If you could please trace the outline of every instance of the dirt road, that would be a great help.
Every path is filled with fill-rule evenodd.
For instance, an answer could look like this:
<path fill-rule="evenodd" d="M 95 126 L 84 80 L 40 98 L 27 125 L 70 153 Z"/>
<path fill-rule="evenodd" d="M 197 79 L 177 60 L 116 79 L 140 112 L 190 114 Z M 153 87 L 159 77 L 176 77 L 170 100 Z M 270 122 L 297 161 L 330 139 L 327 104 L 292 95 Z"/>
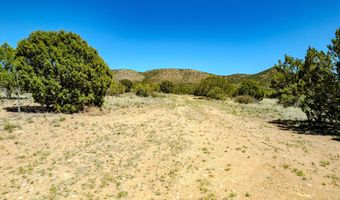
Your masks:
<path fill-rule="evenodd" d="M 94 110 L 84 113 L 71 115 L 44 113 L 24 113 L 20 114 L 8 112 L 2 108 L 14 105 L 15 101 L 2 100 L 0 108 L 0 169 L 0 199 L 262 199 L 329 199 L 340 200 L 340 142 L 332 140 L 331 136 L 323 136 L 299 134 L 289 130 L 282 130 L 274 124 L 268 123 L 268 119 L 254 116 L 245 116 L 228 110 L 224 103 L 212 103 L 206 100 L 198 100 L 188 96 L 176 96 L 152 100 L 135 97 L 123 97 L 117 100 L 111 98 L 103 111 Z M 33 103 L 27 101 L 25 105 Z"/>

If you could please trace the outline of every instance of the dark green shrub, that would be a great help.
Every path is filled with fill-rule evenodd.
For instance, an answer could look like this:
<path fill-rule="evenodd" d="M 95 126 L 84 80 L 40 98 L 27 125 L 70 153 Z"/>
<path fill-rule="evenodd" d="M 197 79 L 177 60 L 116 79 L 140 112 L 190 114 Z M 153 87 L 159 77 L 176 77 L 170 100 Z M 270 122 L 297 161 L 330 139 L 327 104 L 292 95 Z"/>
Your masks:
<path fill-rule="evenodd" d="M 11 98 L 12 96 L 12 94 L 15 89 L 16 83 L 15 74 L 12 72 L 7 71 L 9 70 L 1 69 L 0 67 L 0 93 L 2 89 L 3 93 L 4 92 L 7 98 Z"/>
<path fill-rule="evenodd" d="M 161 92 L 169 94 L 169 93 L 173 93 L 174 88 L 174 84 L 170 81 L 162 81 L 160 85 L 160 90 Z"/>
<path fill-rule="evenodd" d="M 224 89 L 222 89 L 218 87 L 216 87 L 212 88 L 207 94 L 207 97 L 214 99 L 221 100 L 225 99 L 225 94 L 223 90 Z"/>
<path fill-rule="evenodd" d="M 79 111 L 88 106 L 102 106 L 106 92 L 111 80 L 111 75 L 108 67 L 94 48 L 90 47 L 79 35 L 69 32 L 62 31 L 52 32 L 37 31 L 30 34 L 28 38 L 19 42 L 17 49 L 17 56 L 19 60 L 18 69 L 21 75 L 28 83 L 29 90 L 33 93 L 34 100 L 39 103 L 46 106 L 47 109 L 59 112 L 71 113 Z"/>
<path fill-rule="evenodd" d="M 194 95 L 195 93 L 196 87 L 197 89 L 197 84 L 191 83 L 178 83 L 180 84 L 176 84 L 173 90 L 173 93 L 178 94 L 183 94 Z"/>
<path fill-rule="evenodd" d="M 133 86 L 133 89 L 136 90 L 136 87 L 140 85 L 140 84 L 143 85 L 147 85 L 149 87 L 150 91 L 156 92 L 160 92 L 160 84 L 153 82 L 149 82 L 151 81 L 145 79 L 141 82 L 135 82 Z"/>
<path fill-rule="evenodd" d="M 125 92 L 130 92 L 132 88 L 133 84 L 130 80 L 126 79 L 121 80 L 120 82 L 125 88 Z"/>
<path fill-rule="evenodd" d="M 147 84 L 138 84 L 135 89 L 135 94 L 138 96 L 144 97 L 148 97 L 152 94 L 152 90 L 150 86 Z"/>
<path fill-rule="evenodd" d="M 267 98 L 276 98 L 276 93 L 274 89 L 273 88 L 263 87 L 261 88 L 264 93 L 264 97 Z"/>
<path fill-rule="evenodd" d="M 236 96 L 234 99 L 234 101 L 238 103 L 245 104 L 255 103 L 256 101 L 254 98 L 248 95 L 244 95 L 240 96 Z"/>
<path fill-rule="evenodd" d="M 149 83 L 146 85 L 149 85 L 151 91 L 156 92 L 160 92 L 160 85 L 156 83 Z"/>
<path fill-rule="evenodd" d="M 236 91 L 235 96 L 242 96 L 247 95 L 252 97 L 258 101 L 262 100 L 264 96 L 264 92 L 263 91 L 258 85 L 255 81 L 247 80 L 248 81 L 243 81 L 240 86 Z"/>
<path fill-rule="evenodd" d="M 337 118 L 338 113 L 340 112 L 339 97 L 340 88 L 337 82 L 339 77 L 334 72 L 335 65 L 333 65 L 331 55 L 322 51 L 318 51 L 311 47 L 307 52 L 305 59 L 304 65 L 300 72 L 301 76 L 301 80 L 299 80 L 299 88 L 303 95 L 303 99 L 300 105 L 302 109 L 306 114 L 309 120 L 313 121 L 322 122 L 340 122 Z M 340 40 L 340 34 L 339 37 Z"/>
<path fill-rule="evenodd" d="M 196 87 L 195 94 L 197 96 L 207 96 L 208 92 L 213 88 L 217 87 L 222 89 L 224 94 L 227 96 L 231 96 L 233 94 L 234 90 L 235 89 L 233 85 L 223 78 L 221 77 L 215 76 L 211 76 L 201 81 L 197 88 Z"/>
<path fill-rule="evenodd" d="M 298 94 L 298 86 L 297 84 L 293 84 L 288 87 L 286 87 L 280 90 L 280 95 L 278 98 L 278 103 L 282 105 L 283 107 L 296 106 L 300 106 L 301 100 L 303 98 L 302 96 Z"/>
<path fill-rule="evenodd" d="M 117 81 L 112 80 L 109 88 L 107 91 L 107 95 L 112 96 L 118 96 L 122 94 L 126 91 L 126 87 L 122 84 L 119 82 L 115 82 Z"/>
<path fill-rule="evenodd" d="M 280 60 L 276 66 L 278 73 L 273 77 L 272 86 L 276 91 L 280 103 L 284 105 L 296 105 L 297 103 L 306 114 L 309 121 L 314 121 L 318 124 L 332 123 L 336 124 L 340 124 L 340 80 L 339 76 L 340 72 L 340 29 L 337 29 L 335 36 L 328 48 L 328 52 L 320 51 L 313 48 L 308 49 L 304 60 L 295 59 L 289 56 L 285 56 L 285 61 L 283 64 Z"/>
<path fill-rule="evenodd" d="M 273 76 L 271 83 L 271 87 L 275 90 L 274 96 L 278 99 L 278 103 L 285 107 L 292 106 L 297 106 L 300 104 L 301 94 L 298 90 L 298 86 L 297 82 L 298 82 L 300 78 L 298 73 L 301 69 L 303 65 L 303 61 L 299 59 L 294 58 L 290 56 L 286 55 L 284 62 L 279 61 L 275 66 L 276 72 Z"/>
<path fill-rule="evenodd" d="M 5 43 L 4 44 L 0 46 L 0 90 L 3 90 L 7 98 L 11 98 L 12 94 L 17 86 L 15 74 L 15 66 L 14 68 L 15 62 L 15 49 L 10 46 L 9 44 Z"/>

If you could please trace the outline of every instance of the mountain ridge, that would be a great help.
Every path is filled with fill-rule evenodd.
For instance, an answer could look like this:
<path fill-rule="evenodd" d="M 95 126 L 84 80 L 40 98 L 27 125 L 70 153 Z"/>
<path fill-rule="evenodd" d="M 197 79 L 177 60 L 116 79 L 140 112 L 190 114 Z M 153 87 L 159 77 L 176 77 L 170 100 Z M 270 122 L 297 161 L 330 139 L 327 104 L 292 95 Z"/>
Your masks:
<path fill-rule="evenodd" d="M 240 74 L 222 75 L 218 75 L 198 70 L 191 69 L 173 68 L 164 68 L 154 69 L 143 72 L 139 72 L 135 70 L 129 69 L 113 69 L 114 74 L 114 78 L 117 80 L 128 79 L 132 81 L 145 81 L 157 83 L 167 80 L 171 81 L 175 83 L 199 83 L 203 79 L 207 78 L 209 76 L 219 76 L 224 78 L 228 80 L 233 83 L 238 84 L 245 80 L 254 80 L 258 82 L 264 86 L 269 87 L 273 76 L 276 72 L 276 68 L 272 67 L 254 74 Z"/>

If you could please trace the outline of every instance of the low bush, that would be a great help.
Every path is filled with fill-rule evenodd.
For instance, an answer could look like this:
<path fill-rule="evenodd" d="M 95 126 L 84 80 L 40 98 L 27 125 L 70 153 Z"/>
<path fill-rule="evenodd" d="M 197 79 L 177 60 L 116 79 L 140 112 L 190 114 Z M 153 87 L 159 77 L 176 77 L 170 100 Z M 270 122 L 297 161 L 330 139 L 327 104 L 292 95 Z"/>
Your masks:
<path fill-rule="evenodd" d="M 124 79 L 119 82 L 125 87 L 125 92 L 130 92 L 132 88 L 133 83 L 129 80 L 128 79 Z"/>
<path fill-rule="evenodd" d="M 207 96 L 210 90 L 216 87 L 222 89 L 218 91 L 222 91 L 224 95 L 229 96 L 230 96 L 233 94 L 234 90 L 235 87 L 228 81 L 221 77 L 215 76 L 211 76 L 201 81 L 197 88 L 196 87 L 195 94 L 197 96 Z"/>
<path fill-rule="evenodd" d="M 159 92 L 160 92 L 160 84 L 151 82 L 147 80 L 143 80 L 142 82 L 134 82 L 133 86 L 132 90 L 133 88 L 133 91 L 136 91 L 137 87 L 141 86 L 139 85 L 148 86 L 150 90 L 150 91 Z"/>
<path fill-rule="evenodd" d="M 107 91 L 107 95 L 112 96 L 119 96 L 119 95 L 124 93 L 126 88 L 125 89 L 124 85 L 119 82 L 113 81 L 112 81 L 108 90 Z"/>
<path fill-rule="evenodd" d="M 13 133 L 13 131 L 16 127 L 16 126 L 7 121 L 6 121 L 4 126 L 4 130 L 5 130 L 11 133 L 12 131 Z"/>
<path fill-rule="evenodd" d="M 248 95 L 243 95 L 239 96 L 236 96 L 234 99 L 234 101 L 238 103 L 245 104 L 255 103 L 256 101 L 254 98 Z"/>
<path fill-rule="evenodd" d="M 160 85 L 158 86 L 160 86 L 160 90 L 161 92 L 169 94 L 169 93 L 173 93 L 174 89 L 174 84 L 170 81 L 162 81 Z"/>
<path fill-rule="evenodd" d="M 225 99 L 226 96 L 225 95 L 223 89 L 222 89 L 218 87 L 216 87 L 212 88 L 207 94 L 207 98 L 208 97 L 212 99 L 222 100 Z"/>
<path fill-rule="evenodd" d="M 267 98 L 276 98 L 276 91 L 274 89 L 266 87 L 263 87 L 261 88 L 264 94 L 264 97 Z"/>
<path fill-rule="evenodd" d="M 178 94 L 183 94 L 194 95 L 195 93 L 195 91 L 198 85 L 193 83 L 178 83 L 180 84 L 176 84 L 173 90 L 173 93 Z"/>
<path fill-rule="evenodd" d="M 264 96 L 264 92 L 258 85 L 255 81 L 252 81 L 249 80 L 242 82 L 240 86 L 236 91 L 235 96 L 243 96 L 247 95 L 252 97 L 256 99 L 258 101 L 262 100 Z"/>
<path fill-rule="evenodd" d="M 146 97 L 150 97 L 148 96 L 152 95 L 152 87 L 151 89 L 150 85 L 146 84 L 138 84 L 135 89 L 135 93 L 137 96 Z"/>

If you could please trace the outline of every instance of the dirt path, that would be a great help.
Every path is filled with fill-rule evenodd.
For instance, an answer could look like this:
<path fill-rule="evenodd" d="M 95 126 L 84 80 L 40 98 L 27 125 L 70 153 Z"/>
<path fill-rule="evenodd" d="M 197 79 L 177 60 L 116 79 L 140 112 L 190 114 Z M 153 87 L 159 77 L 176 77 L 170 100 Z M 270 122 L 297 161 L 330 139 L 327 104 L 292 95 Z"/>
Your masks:
<path fill-rule="evenodd" d="M 192 99 L 178 97 L 166 103 L 160 101 L 117 107 L 100 112 L 96 111 L 82 114 L 69 115 L 57 114 L 33 114 L 25 113 L 18 117 L 1 109 L 0 118 L 2 124 L 11 123 L 18 126 L 12 132 L 0 129 L 0 199 L 178 199 L 340 199 L 340 143 L 327 136 L 319 136 L 301 135 L 288 131 L 281 130 L 276 126 L 260 118 L 249 118 L 234 115 L 209 103 L 196 105 Z M 5 102 L 2 107 L 11 103 Z"/>

